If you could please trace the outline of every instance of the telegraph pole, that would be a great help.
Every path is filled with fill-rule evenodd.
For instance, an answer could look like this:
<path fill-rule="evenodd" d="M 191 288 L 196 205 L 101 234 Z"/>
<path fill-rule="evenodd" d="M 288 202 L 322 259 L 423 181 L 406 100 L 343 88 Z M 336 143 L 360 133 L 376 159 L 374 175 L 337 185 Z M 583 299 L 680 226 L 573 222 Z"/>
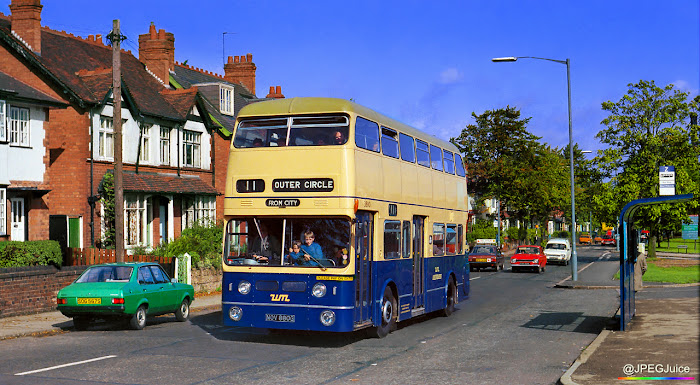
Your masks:
<path fill-rule="evenodd" d="M 113 20 L 113 30 L 107 37 L 112 43 L 113 65 L 112 69 L 113 107 L 114 149 L 115 166 L 114 171 L 115 209 L 115 222 L 116 262 L 124 262 L 124 209 L 123 184 L 122 145 L 121 91 L 121 71 L 120 48 L 120 41 L 125 40 L 125 36 L 120 34 L 120 20 Z"/>

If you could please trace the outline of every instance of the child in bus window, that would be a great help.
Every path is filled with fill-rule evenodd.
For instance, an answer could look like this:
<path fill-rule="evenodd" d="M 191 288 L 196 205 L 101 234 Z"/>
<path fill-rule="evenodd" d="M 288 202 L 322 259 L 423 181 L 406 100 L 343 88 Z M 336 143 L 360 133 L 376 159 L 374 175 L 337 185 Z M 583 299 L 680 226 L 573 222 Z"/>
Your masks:
<path fill-rule="evenodd" d="M 290 264 L 302 265 L 306 263 L 305 257 L 304 259 L 305 254 L 301 250 L 301 241 L 294 241 L 291 248 L 289 248 L 289 253 L 287 257 Z"/>
<path fill-rule="evenodd" d="M 305 243 L 301 245 L 301 248 L 305 253 L 304 260 L 311 265 L 317 266 L 319 264 L 313 260 L 315 259 L 317 261 L 323 259 L 323 255 L 321 247 L 319 244 L 314 242 L 315 236 L 313 232 L 309 230 L 304 232 L 304 237 Z"/>

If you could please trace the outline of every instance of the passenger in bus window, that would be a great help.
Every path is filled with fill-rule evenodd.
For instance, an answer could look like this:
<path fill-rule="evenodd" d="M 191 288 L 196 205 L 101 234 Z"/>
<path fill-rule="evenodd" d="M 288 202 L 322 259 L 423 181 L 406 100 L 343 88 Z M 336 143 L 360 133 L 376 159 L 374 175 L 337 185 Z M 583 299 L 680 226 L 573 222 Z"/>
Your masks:
<path fill-rule="evenodd" d="M 326 145 L 326 142 L 323 136 L 319 136 L 316 140 L 316 143 L 314 144 L 318 145 L 323 146 L 321 145 Z"/>
<path fill-rule="evenodd" d="M 302 265 L 306 263 L 305 254 L 301 250 L 301 241 L 294 241 L 291 248 L 289 249 L 289 253 L 287 257 L 288 261 L 292 264 L 298 265 Z"/>
<path fill-rule="evenodd" d="M 281 250 L 280 245 L 276 237 L 268 233 L 267 226 L 262 221 L 259 225 L 259 233 L 253 240 L 250 247 L 254 259 L 259 262 L 267 262 L 270 264 L 280 264 L 281 261 L 276 253 Z"/>
<path fill-rule="evenodd" d="M 323 255 L 322 250 L 320 245 L 313 240 L 315 240 L 315 236 L 313 232 L 309 230 L 304 232 L 304 237 L 305 243 L 301 247 L 305 254 L 304 259 L 309 265 L 317 266 L 319 260 L 323 259 Z"/>
<path fill-rule="evenodd" d="M 345 143 L 345 138 L 344 134 L 341 131 L 337 130 L 339 131 L 335 131 L 333 138 L 333 144 L 337 145 L 341 145 Z"/>
<path fill-rule="evenodd" d="M 263 146 L 263 142 L 262 139 L 258 138 L 256 138 L 253 142 L 253 146 L 256 147 L 261 147 Z"/>

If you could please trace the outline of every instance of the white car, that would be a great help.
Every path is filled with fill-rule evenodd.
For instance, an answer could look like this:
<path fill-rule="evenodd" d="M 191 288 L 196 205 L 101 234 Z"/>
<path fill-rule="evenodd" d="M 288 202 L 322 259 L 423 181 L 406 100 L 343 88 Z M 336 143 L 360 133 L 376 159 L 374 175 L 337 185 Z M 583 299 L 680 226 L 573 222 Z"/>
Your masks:
<path fill-rule="evenodd" d="M 545 247 L 544 253 L 547 259 L 547 262 L 555 262 L 563 264 L 568 265 L 571 258 L 571 245 L 569 239 L 555 238 L 549 240 Z"/>

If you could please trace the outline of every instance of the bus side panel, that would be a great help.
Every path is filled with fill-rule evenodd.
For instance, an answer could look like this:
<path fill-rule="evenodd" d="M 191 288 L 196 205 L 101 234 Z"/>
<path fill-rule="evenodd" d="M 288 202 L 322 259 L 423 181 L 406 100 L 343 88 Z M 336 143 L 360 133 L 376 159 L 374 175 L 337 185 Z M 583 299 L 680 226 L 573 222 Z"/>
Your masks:
<path fill-rule="evenodd" d="M 373 266 L 373 280 L 376 284 L 374 300 L 375 304 L 373 311 L 375 323 L 379 318 L 380 307 L 383 294 L 388 282 L 393 282 L 397 289 L 397 303 L 400 321 L 411 317 L 411 312 L 413 300 L 413 280 L 412 259 L 393 259 L 375 262 Z"/>

